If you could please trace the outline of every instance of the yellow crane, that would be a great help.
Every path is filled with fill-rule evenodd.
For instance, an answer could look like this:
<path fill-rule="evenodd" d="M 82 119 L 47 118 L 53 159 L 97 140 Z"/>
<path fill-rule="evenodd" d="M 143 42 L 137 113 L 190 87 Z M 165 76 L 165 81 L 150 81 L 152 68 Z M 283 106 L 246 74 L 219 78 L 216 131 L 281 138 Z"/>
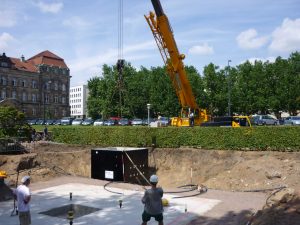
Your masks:
<path fill-rule="evenodd" d="M 171 118 L 171 125 L 176 126 L 189 126 L 189 116 L 192 112 L 194 115 L 194 124 L 199 125 L 204 122 L 208 121 L 208 117 L 206 109 L 201 109 L 197 104 L 190 84 L 185 71 L 183 60 L 186 56 L 184 54 L 180 54 L 174 37 L 172 29 L 167 17 L 164 12 L 162 8 L 161 4 L 159 0 L 151 0 L 154 8 L 155 12 L 150 12 L 148 16 L 144 15 L 149 25 L 160 52 L 167 69 L 167 71 L 177 95 L 181 106 L 182 107 L 180 116 Z"/>

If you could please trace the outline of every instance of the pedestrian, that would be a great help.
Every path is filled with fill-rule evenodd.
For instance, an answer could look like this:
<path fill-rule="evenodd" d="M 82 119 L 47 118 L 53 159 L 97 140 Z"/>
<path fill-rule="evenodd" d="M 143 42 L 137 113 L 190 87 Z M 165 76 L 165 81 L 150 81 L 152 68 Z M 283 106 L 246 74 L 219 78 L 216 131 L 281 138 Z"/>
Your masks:
<path fill-rule="evenodd" d="M 30 176 L 24 176 L 21 180 L 21 182 L 22 184 L 18 186 L 16 191 L 17 203 L 19 217 L 20 225 L 29 225 L 31 224 L 30 205 L 29 203 L 31 199 L 31 194 L 29 189 L 30 181 Z"/>
<path fill-rule="evenodd" d="M 31 136 L 32 141 L 34 142 L 35 140 L 36 134 L 36 130 L 34 129 L 32 129 Z"/>
<path fill-rule="evenodd" d="M 46 140 L 48 136 L 48 130 L 46 125 L 43 131 L 44 139 L 45 140 Z"/>
<path fill-rule="evenodd" d="M 157 187 L 158 179 L 157 175 L 152 175 L 150 178 L 151 189 L 146 190 L 142 199 L 142 203 L 144 204 L 144 210 L 142 215 L 142 219 L 143 221 L 142 225 L 147 225 L 147 222 L 150 221 L 151 217 L 155 217 L 154 218 L 158 223 L 158 225 L 163 225 L 163 206 L 162 204 L 163 190 L 161 187 Z"/>
<path fill-rule="evenodd" d="M 190 111 L 189 118 L 189 123 L 192 128 L 194 125 L 194 115 L 193 111 Z"/>

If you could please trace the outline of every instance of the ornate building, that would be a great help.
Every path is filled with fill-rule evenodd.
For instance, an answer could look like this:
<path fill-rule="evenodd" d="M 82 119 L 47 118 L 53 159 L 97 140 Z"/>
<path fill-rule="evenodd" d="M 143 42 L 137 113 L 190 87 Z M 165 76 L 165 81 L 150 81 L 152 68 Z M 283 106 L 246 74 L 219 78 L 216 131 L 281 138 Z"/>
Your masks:
<path fill-rule="evenodd" d="M 0 101 L 7 99 L 13 99 L 20 103 L 20 107 L 28 119 L 34 118 L 49 119 L 58 119 L 66 116 L 70 116 L 69 98 L 70 80 L 71 77 L 69 69 L 62 58 L 61 58 L 49 51 L 44 51 L 26 60 L 23 55 L 20 59 L 17 58 L 7 57 L 4 52 L 0 57 Z"/>

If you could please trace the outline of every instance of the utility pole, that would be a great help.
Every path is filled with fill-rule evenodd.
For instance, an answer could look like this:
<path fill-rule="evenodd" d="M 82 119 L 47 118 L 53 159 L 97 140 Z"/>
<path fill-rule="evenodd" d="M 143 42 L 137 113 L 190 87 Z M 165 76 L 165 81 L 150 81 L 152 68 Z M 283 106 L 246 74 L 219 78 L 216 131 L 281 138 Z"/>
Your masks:
<path fill-rule="evenodd" d="M 228 64 L 232 61 L 230 60 L 228 60 L 228 63 L 226 71 L 227 75 L 228 83 L 228 116 L 231 116 L 231 85 L 230 72 L 229 74 L 230 68 L 230 64 Z"/>

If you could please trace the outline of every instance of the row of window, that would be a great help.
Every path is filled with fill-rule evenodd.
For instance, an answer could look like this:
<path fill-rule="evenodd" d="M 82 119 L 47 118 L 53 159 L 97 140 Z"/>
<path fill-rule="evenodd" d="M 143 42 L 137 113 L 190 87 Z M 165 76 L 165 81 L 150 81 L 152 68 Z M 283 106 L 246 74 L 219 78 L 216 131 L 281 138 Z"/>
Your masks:
<path fill-rule="evenodd" d="M 33 116 L 37 116 L 38 114 L 38 109 L 34 107 L 32 107 L 31 110 L 31 115 Z M 57 116 L 59 116 L 59 111 L 58 109 L 54 109 L 54 114 L 55 118 Z M 66 116 L 66 110 L 63 109 L 62 112 L 62 116 Z M 26 111 L 28 110 L 24 109 L 23 110 L 22 109 L 23 113 L 27 113 Z M 43 113 L 43 111 L 39 112 L 42 113 Z"/>
<path fill-rule="evenodd" d="M 39 71 L 41 72 L 45 72 L 59 74 L 67 75 L 69 74 L 69 70 L 65 68 L 61 68 L 53 66 L 52 67 L 45 65 L 39 65 Z"/>
<path fill-rule="evenodd" d="M 70 91 L 71 93 L 76 92 L 81 92 L 82 88 L 74 88 L 70 89 Z"/>
<path fill-rule="evenodd" d="M 81 114 L 81 110 L 71 110 L 71 115 L 77 114 Z"/>
<path fill-rule="evenodd" d="M 18 80 L 15 78 L 11 78 L 9 81 L 7 78 L 3 77 L 1 77 L 0 82 L 1 85 L 10 85 L 15 87 L 18 86 Z M 62 91 L 66 91 L 66 89 L 67 89 L 65 84 L 61 84 L 59 87 L 59 84 L 56 82 L 54 82 L 54 90 L 58 90 L 61 89 Z M 19 83 L 21 87 L 29 87 L 30 83 L 30 82 L 26 81 L 28 80 L 22 79 L 24 80 L 19 80 Z M 31 87 L 31 88 L 36 89 L 38 88 L 38 84 L 36 80 L 32 80 L 31 83 Z M 44 87 L 45 89 L 50 90 L 51 88 L 51 82 L 46 82 Z"/>
<path fill-rule="evenodd" d="M 70 99 L 70 103 L 77 103 L 82 102 L 82 99 Z"/>
<path fill-rule="evenodd" d="M 26 92 L 23 92 L 21 96 L 22 101 L 24 102 L 28 101 L 37 102 L 39 98 L 39 95 L 34 93 L 30 95 L 30 93 L 28 96 Z M 1 93 L 1 98 L 2 100 L 7 98 L 10 97 L 13 99 L 17 99 L 17 93 L 16 91 L 12 91 L 11 96 L 8 96 L 6 90 L 2 90 Z M 65 104 L 66 102 L 66 97 L 54 96 L 54 103 L 60 103 Z M 45 95 L 45 103 L 49 103 L 50 101 L 50 95 L 46 94 Z"/>
<path fill-rule="evenodd" d="M 78 104 L 80 105 L 71 105 L 71 108 L 82 108 L 82 105 Z"/>
<path fill-rule="evenodd" d="M 77 93 L 79 94 L 70 94 L 70 98 L 72 98 L 81 97 L 81 93 Z"/>

